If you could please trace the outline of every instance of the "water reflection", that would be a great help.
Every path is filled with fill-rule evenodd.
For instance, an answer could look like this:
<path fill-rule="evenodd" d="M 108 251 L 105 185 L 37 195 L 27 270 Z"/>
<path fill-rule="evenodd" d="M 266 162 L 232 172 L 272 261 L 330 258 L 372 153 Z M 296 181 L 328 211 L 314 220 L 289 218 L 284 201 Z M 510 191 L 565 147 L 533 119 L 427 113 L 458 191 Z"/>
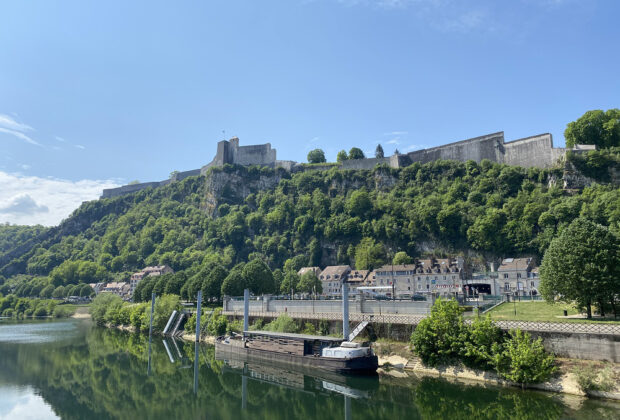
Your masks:
<path fill-rule="evenodd" d="M 312 419 L 469 419 L 552 419 L 579 418 L 614 419 L 620 417 L 617 404 L 610 402 L 567 398 L 557 395 L 512 389 L 456 384 L 437 379 L 394 378 L 387 376 L 363 378 L 301 370 L 244 360 L 221 360 L 217 358 L 213 347 L 175 340 L 164 341 L 155 335 L 151 341 L 145 336 L 75 324 L 71 328 L 79 332 L 68 338 L 58 332 L 58 323 L 52 326 L 49 338 L 25 342 L 11 340 L 0 322 L 0 390 L 0 411 L 8 412 L 19 403 L 7 398 L 10 390 L 29 388 L 61 418 L 133 419 L 140 418 L 162 419 L 179 418 L 289 419 L 293 418 Z"/>

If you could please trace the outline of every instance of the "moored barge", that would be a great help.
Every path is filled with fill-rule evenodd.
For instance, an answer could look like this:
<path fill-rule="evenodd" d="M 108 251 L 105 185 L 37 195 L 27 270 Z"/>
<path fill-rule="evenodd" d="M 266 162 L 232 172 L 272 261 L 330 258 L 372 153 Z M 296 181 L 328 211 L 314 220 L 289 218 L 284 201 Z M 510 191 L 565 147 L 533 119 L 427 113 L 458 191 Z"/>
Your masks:
<path fill-rule="evenodd" d="M 216 351 L 221 354 L 230 354 L 258 360 L 270 361 L 343 373 L 375 373 L 378 367 L 378 357 L 374 355 L 370 346 L 364 346 L 359 343 L 346 341 L 343 338 L 263 331 L 244 331 L 242 335 L 219 337 L 215 343 Z"/>

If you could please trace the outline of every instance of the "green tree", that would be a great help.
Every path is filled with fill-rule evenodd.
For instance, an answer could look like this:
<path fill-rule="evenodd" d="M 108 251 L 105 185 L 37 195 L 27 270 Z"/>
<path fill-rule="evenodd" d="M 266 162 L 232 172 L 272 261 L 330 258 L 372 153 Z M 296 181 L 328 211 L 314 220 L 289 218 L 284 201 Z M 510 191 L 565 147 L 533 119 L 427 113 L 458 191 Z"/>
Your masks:
<path fill-rule="evenodd" d="M 248 285 L 242 273 L 242 267 L 236 266 L 229 272 L 222 285 L 221 292 L 222 295 L 231 296 L 239 296 L 243 295 L 244 289 L 248 287 Z"/>
<path fill-rule="evenodd" d="M 54 286 L 50 284 L 51 285 L 48 285 L 41 290 L 40 295 L 41 298 L 51 298 L 54 291 Z"/>
<path fill-rule="evenodd" d="M 348 155 L 348 159 L 351 160 L 364 159 L 365 157 L 364 153 L 363 152 L 360 148 L 354 147 L 352 148 L 351 148 Z"/>
<path fill-rule="evenodd" d="M 326 161 L 325 155 L 323 150 L 321 149 L 314 149 L 309 152 L 307 156 L 308 162 L 312 164 L 321 163 L 325 163 Z"/>
<path fill-rule="evenodd" d="M 615 305 L 615 300 L 620 294 L 620 240 L 609 229 L 584 218 L 578 218 L 562 231 L 559 236 L 552 240 L 544 256 L 540 269 L 541 281 L 540 287 L 543 297 L 550 302 L 557 300 L 571 303 L 575 302 L 581 307 L 586 307 L 588 319 L 592 316 L 592 304 L 599 302 L 609 302 Z"/>
<path fill-rule="evenodd" d="M 346 151 L 344 150 L 342 150 L 337 153 L 337 162 L 340 163 L 344 162 L 344 161 L 348 160 L 348 155 Z"/>
<path fill-rule="evenodd" d="M 90 306 L 89 310 L 93 321 L 99 325 L 105 324 L 106 320 L 106 314 L 109 310 L 113 310 L 122 306 L 122 300 L 119 296 L 109 293 L 100 293 L 93 301 Z"/>
<path fill-rule="evenodd" d="M 202 284 L 202 288 L 204 295 L 211 298 L 220 299 L 221 295 L 221 291 L 222 285 L 224 281 L 227 276 L 226 270 L 219 264 L 215 264 L 207 273 L 201 272 L 204 277 Z"/>
<path fill-rule="evenodd" d="M 316 292 L 318 294 L 322 294 L 322 284 L 313 271 L 307 271 L 302 275 L 300 279 L 297 287 L 300 292 L 305 293 L 312 293 Z"/>
<path fill-rule="evenodd" d="M 378 144 L 375 151 L 375 157 L 378 158 L 384 158 L 384 151 L 381 145 L 379 144 Z"/>
<path fill-rule="evenodd" d="M 63 298 L 65 295 L 65 287 L 63 286 L 59 286 L 55 288 L 52 294 L 52 297 L 55 298 Z"/>
<path fill-rule="evenodd" d="M 280 293 L 285 294 L 290 294 L 291 290 L 298 291 L 298 286 L 300 279 L 299 275 L 293 271 L 287 271 L 284 276 L 283 282 L 280 287 Z"/>
<path fill-rule="evenodd" d="M 443 300 L 439 297 L 431 309 L 431 315 L 420 322 L 412 334 L 411 339 L 412 350 L 419 356 L 426 365 L 434 366 L 453 363 L 459 359 L 467 337 L 467 329 L 463 321 L 461 314 L 461 310 L 456 300 Z"/>
<path fill-rule="evenodd" d="M 494 358 L 493 362 L 499 375 L 504 378 L 510 381 L 521 384 L 524 386 L 529 383 L 537 383 L 542 382 L 549 378 L 551 374 L 557 370 L 554 356 L 547 353 L 544 348 L 540 337 L 536 340 L 532 340 L 529 333 L 518 330 L 511 330 L 509 339 L 505 341 L 501 353 L 495 346 Z"/>
<path fill-rule="evenodd" d="M 347 201 L 346 205 L 346 209 L 352 216 L 356 216 L 365 217 L 372 209 L 372 202 L 370 197 L 367 191 L 363 189 L 357 190 L 352 193 Z"/>
<path fill-rule="evenodd" d="M 393 262 L 394 265 L 408 264 L 412 264 L 413 262 L 413 258 L 407 255 L 407 253 L 403 251 L 399 251 L 394 255 Z"/>
<path fill-rule="evenodd" d="M 568 124 L 564 134 L 566 142 L 566 147 L 571 148 L 577 144 L 586 144 L 595 145 L 600 148 L 607 148 L 620 146 L 620 109 L 615 108 L 606 111 L 598 110 L 594 110 L 588 111 L 575 121 Z"/>
<path fill-rule="evenodd" d="M 383 245 L 375 242 L 374 238 L 363 238 L 355 248 L 355 268 L 359 270 L 371 270 L 381 266 L 385 261 L 385 251 Z"/>
<path fill-rule="evenodd" d="M 244 266 L 242 274 L 246 281 L 251 292 L 257 295 L 260 294 L 271 293 L 275 292 L 275 285 L 272 272 L 262 259 L 254 259 Z"/>

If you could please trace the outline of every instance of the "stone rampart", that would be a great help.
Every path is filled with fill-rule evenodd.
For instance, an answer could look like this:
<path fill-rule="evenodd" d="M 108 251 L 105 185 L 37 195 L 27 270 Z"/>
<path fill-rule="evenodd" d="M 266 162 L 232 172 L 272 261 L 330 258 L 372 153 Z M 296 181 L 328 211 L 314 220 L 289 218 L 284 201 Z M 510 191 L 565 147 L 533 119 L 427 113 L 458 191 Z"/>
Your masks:
<path fill-rule="evenodd" d="M 463 162 L 470 160 L 478 162 L 485 159 L 500 163 L 502 162 L 502 156 L 499 149 L 504 142 L 504 132 L 498 132 L 487 135 L 465 140 L 427 149 L 418 150 L 407 154 L 411 162 L 427 163 L 433 161 L 441 159 L 446 160 L 455 160 Z"/>
<path fill-rule="evenodd" d="M 552 166 L 557 162 L 560 157 L 564 156 L 566 149 L 562 148 L 554 148 L 551 133 L 543 134 L 515 140 L 510 142 L 505 142 L 502 147 L 503 157 L 502 163 L 515 166 L 530 167 L 547 168 Z"/>
<path fill-rule="evenodd" d="M 179 181 L 189 176 L 206 175 L 209 168 L 222 166 L 226 164 L 249 166 L 257 165 L 284 169 L 290 172 L 310 170 L 328 170 L 336 166 L 348 170 L 371 170 L 378 165 L 388 165 L 393 168 L 405 167 L 415 162 L 426 163 L 438 160 L 455 160 L 463 162 L 470 160 L 477 162 L 487 159 L 493 162 L 525 167 L 547 168 L 553 166 L 567 151 L 563 148 L 554 148 L 551 134 L 547 133 L 508 142 L 504 142 L 504 132 L 497 132 L 436 147 L 380 158 L 369 158 L 343 161 L 340 165 L 331 164 L 307 166 L 291 161 L 280 161 L 276 159 L 276 150 L 271 148 L 271 143 L 259 145 L 239 146 L 239 139 L 235 137 L 218 143 L 216 155 L 210 163 L 197 170 L 179 172 L 169 180 L 130 185 L 117 188 L 104 190 L 102 198 L 113 197 L 138 191 L 150 187 L 162 186 L 174 181 Z"/>

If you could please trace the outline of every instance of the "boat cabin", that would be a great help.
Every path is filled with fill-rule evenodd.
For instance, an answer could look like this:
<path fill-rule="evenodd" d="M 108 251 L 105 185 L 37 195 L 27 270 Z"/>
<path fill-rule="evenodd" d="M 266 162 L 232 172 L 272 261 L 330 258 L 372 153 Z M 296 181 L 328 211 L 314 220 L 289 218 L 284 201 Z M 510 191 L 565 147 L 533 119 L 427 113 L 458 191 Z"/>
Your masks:
<path fill-rule="evenodd" d="M 251 349 L 262 350 L 280 353 L 292 354 L 302 356 L 322 356 L 324 353 L 324 349 L 337 348 L 345 341 L 341 338 L 300 334 L 283 333 L 264 331 L 244 331 L 245 347 Z"/>

